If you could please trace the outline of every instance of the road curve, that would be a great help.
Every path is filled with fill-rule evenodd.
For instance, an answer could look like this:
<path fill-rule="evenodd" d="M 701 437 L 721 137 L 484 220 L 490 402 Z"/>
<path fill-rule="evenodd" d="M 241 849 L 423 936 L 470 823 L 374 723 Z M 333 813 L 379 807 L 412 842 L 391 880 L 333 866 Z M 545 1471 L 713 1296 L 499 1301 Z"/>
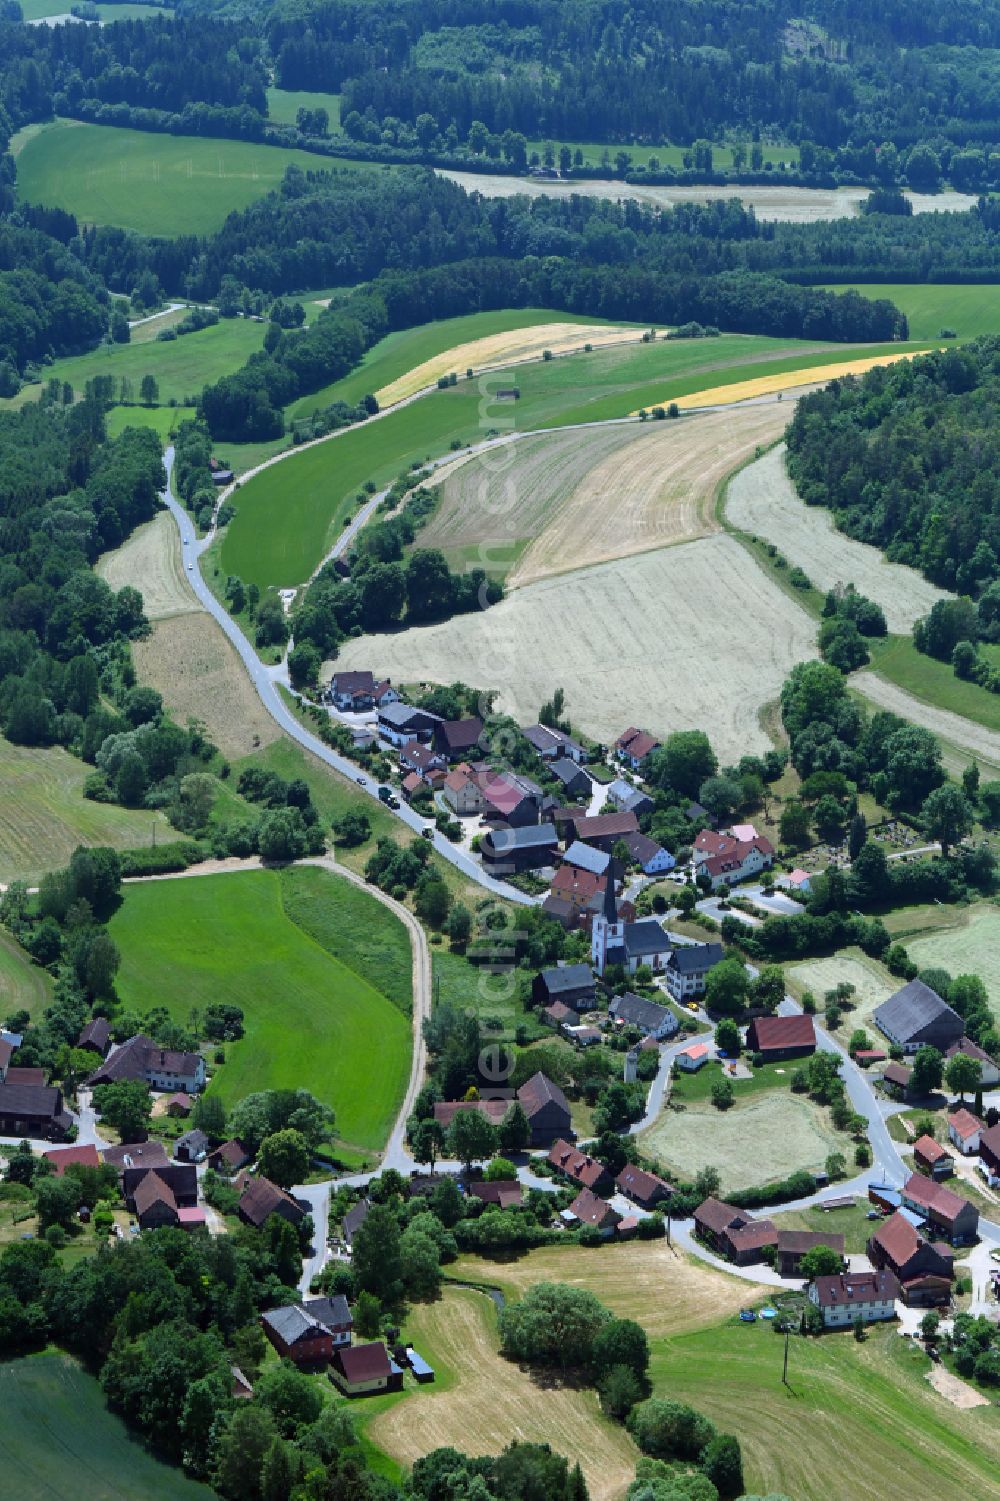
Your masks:
<path fill-rule="evenodd" d="M 276 674 L 263 663 L 237 624 L 216 598 L 201 574 L 199 560 L 211 537 L 199 542 L 191 516 L 178 502 L 172 490 L 173 447 L 169 446 L 164 455 L 167 483 L 161 497 L 173 516 L 179 530 L 187 579 L 202 606 L 218 623 L 240 656 L 262 705 L 284 732 L 313 755 L 355 784 L 369 797 L 378 801 L 378 782 L 360 771 L 356 764 L 334 751 L 303 726 L 287 708 L 279 692 Z M 435 851 L 468 878 L 488 891 L 520 905 L 534 905 L 534 899 L 516 888 L 487 875 L 473 858 L 436 831 L 431 842 Z M 427 821 L 403 802 L 394 816 L 418 835 L 424 828 Z"/>

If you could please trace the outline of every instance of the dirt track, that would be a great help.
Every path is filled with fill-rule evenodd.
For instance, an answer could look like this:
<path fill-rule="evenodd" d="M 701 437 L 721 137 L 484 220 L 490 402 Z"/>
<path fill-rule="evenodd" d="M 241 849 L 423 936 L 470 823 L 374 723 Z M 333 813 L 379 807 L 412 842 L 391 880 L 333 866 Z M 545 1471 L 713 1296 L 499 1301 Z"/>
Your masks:
<path fill-rule="evenodd" d="M 871 671 L 865 670 L 854 675 L 850 683 L 879 708 L 886 709 L 930 730 L 936 735 L 994 766 L 1000 766 L 1000 733 L 990 730 L 976 722 L 924 702 Z"/>

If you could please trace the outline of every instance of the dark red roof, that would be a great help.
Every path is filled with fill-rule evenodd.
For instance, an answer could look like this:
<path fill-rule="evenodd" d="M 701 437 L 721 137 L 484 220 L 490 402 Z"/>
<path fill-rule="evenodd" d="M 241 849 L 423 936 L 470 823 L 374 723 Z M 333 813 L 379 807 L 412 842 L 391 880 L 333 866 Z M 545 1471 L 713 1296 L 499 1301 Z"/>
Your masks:
<path fill-rule="evenodd" d="M 390 1360 L 385 1345 L 380 1341 L 373 1343 L 342 1348 L 337 1351 L 337 1359 L 346 1379 L 352 1383 L 366 1382 L 389 1376 L 391 1372 Z"/>
<path fill-rule="evenodd" d="M 595 1194 L 589 1188 L 583 1187 L 569 1208 L 571 1213 L 582 1223 L 602 1228 L 609 1224 L 618 1224 L 622 1218 L 606 1201 Z"/>
<path fill-rule="evenodd" d="M 554 1143 L 548 1154 L 549 1163 L 585 1187 L 592 1188 L 607 1177 L 607 1171 L 602 1163 L 575 1148 L 563 1138 Z"/>
<path fill-rule="evenodd" d="M 808 1015 L 770 1016 L 756 1018 L 752 1024 L 758 1051 L 781 1050 L 792 1048 L 815 1047 L 816 1039 L 813 1018 Z"/>
<path fill-rule="evenodd" d="M 41 1154 L 51 1162 L 56 1176 L 62 1176 L 68 1166 L 75 1163 L 94 1168 L 101 1166 L 99 1154 L 94 1144 L 63 1147 L 45 1151 Z"/>

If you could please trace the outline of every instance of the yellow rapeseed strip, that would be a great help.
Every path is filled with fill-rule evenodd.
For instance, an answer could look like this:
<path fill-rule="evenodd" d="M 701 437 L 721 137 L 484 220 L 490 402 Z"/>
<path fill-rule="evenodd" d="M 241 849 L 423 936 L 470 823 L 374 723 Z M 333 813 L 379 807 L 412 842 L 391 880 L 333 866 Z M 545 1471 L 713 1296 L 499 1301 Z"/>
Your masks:
<path fill-rule="evenodd" d="M 888 365 L 903 359 L 911 359 L 926 351 L 903 351 L 898 354 L 873 356 L 752 378 L 736 383 L 708 388 L 682 396 L 666 397 L 660 402 L 649 405 L 673 403 L 680 409 L 726 405 L 809 385 L 824 384 L 838 377 L 863 374 L 876 367 Z M 638 408 L 629 415 L 638 415 Z"/>
<path fill-rule="evenodd" d="M 381 408 L 405 399 L 452 372 L 462 378 L 470 367 L 476 372 L 539 356 L 547 349 L 560 353 L 582 348 L 586 342 L 595 347 L 619 342 L 630 337 L 641 340 L 641 329 L 601 325 L 593 326 L 558 322 L 531 326 L 477 339 L 454 347 L 426 360 L 375 393 Z"/>

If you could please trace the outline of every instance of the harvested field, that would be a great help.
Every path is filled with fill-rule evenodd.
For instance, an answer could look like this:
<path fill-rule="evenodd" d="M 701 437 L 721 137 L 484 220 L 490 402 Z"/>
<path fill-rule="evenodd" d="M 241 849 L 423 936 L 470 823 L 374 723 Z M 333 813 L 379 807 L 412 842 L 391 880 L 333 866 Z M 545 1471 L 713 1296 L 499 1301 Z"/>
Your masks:
<path fill-rule="evenodd" d="M 490 1262 L 474 1256 L 461 1256 L 446 1272 L 452 1277 L 498 1285 L 508 1298 L 517 1299 L 538 1281 L 557 1281 L 594 1292 L 618 1317 L 639 1321 L 652 1338 L 670 1337 L 710 1326 L 734 1313 L 754 1296 L 745 1282 L 675 1248 L 663 1240 L 625 1242 L 603 1250 L 597 1259 L 577 1244 L 545 1246 L 509 1262 Z"/>
<path fill-rule="evenodd" d="M 1000 1020 L 1000 910 L 988 904 L 978 904 L 968 909 L 966 920 L 952 927 L 939 929 L 923 937 L 906 940 L 907 951 L 921 968 L 941 966 L 953 975 L 976 974 L 981 978 L 986 987 L 994 1014 Z"/>
<path fill-rule="evenodd" d="M 167 707 L 181 725 L 193 718 L 203 721 L 208 735 L 226 758 L 242 757 L 280 737 L 280 730 L 261 705 L 252 684 L 237 655 L 220 628 L 207 612 L 200 610 L 157 620 L 149 638 L 133 645 L 138 680 L 154 687 L 162 694 Z"/>
<path fill-rule="evenodd" d="M 858 951 L 805 961 L 786 968 L 786 978 L 797 995 L 810 991 L 820 1005 L 825 994 L 842 982 L 855 985 L 855 1007 L 845 1014 L 844 1026 L 848 1031 L 867 1024 L 874 1009 L 900 988 L 900 982 L 893 979 L 879 963 Z"/>
<path fill-rule="evenodd" d="M 464 682 L 499 690 L 501 708 L 525 722 L 561 683 L 575 724 L 605 742 L 634 718 L 636 703 L 643 703 L 643 723 L 660 736 L 687 727 L 707 730 L 723 762 L 771 746 L 758 718 L 796 662 L 815 655 L 813 621 L 792 599 L 749 563 L 742 547 L 731 536 L 716 536 L 553 578 L 518 590 L 490 610 L 428 627 L 344 642 L 337 670 L 373 665 L 398 681 Z"/>
<path fill-rule="evenodd" d="M 168 828 L 163 814 L 100 803 L 83 798 L 83 785 L 92 768 L 59 747 L 20 747 L 0 738 L 0 784 L 4 791 L 0 803 L 0 883 L 19 878 L 33 883 L 44 873 L 64 866 L 77 845 L 134 848 L 150 844 L 155 825 L 162 831 Z"/>
<path fill-rule="evenodd" d="M 447 1289 L 437 1303 L 415 1307 L 407 1323 L 408 1336 L 451 1376 L 447 1389 L 420 1391 L 380 1413 L 366 1426 L 367 1439 L 406 1466 L 437 1447 L 452 1446 L 471 1455 L 496 1454 L 513 1440 L 551 1444 L 553 1450 L 581 1463 L 593 1501 L 610 1501 L 623 1495 L 634 1474 L 639 1452 L 623 1428 L 602 1417 L 594 1390 L 559 1384 L 558 1380 L 534 1381 L 528 1372 L 499 1356 L 494 1309 L 486 1295 L 464 1289 Z"/>
<path fill-rule="evenodd" d="M 573 195 L 667 205 L 685 202 L 705 203 L 738 197 L 745 205 L 754 207 L 758 219 L 809 222 L 856 216 L 869 190 L 849 188 L 819 189 L 764 185 L 674 186 L 645 186 L 618 180 L 546 180 L 445 170 L 440 172 L 471 192 L 476 191 L 488 197 L 537 196 L 563 197 Z M 934 195 L 906 193 L 913 203 L 914 212 L 968 210 L 974 206 L 974 196 L 950 191 Z"/>
<path fill-rule="evenodd" d="M 736 1188 L 760 1186 L 784 1178 L 797 1169 L 820 1170 L 831 1152 L 844 1150 L 845 1138 L 834 1130 L 826 1113 L 803 1096 L 775 1090 L 720 1112 L 709 1104 L 691 1104 L 681 1111 L 666 1109 L 642 1138 L 643 1151 L 656 1158 L 669 1173 L 671 1169 L 689 1180 L 705 1167 L 715 1167 L 721 1175 L 721 1193 Z"/>
<path fill-rule="evenodd" d="M 1000 766 L 1000 733 L 973 720 L 926 702 L 871 670 L 864 670 L 852 676 L 851 685 L 879 709 L 886 709 L 928 729 L 939 737 L 991 766 Z"/>
<path fill-rule="evenodd" d="M 463 379 L 467 369 L 472 368 L 476 374 L 538 357 L 547 349 L 557 354 L 581 351 L 587 342 L 596 347 L 631 340 L 641 343 L 641 331 L 633 328 L 603 324 L 568 324 L 564 322 L 553 322 L 503 332 L 458 345 L 434 355 L 375 392 L 381 408 L 396 403 L 435 383 L 440 376 L 454 373 Z"/>
<path fill-rule="evenodd" d="M 737 383 L 710 387 L 671 398 L 681 410 L 707 406 L 722 406 L 784 392 L 795 388 L 825 384 L 836 378 L 863 374 L 874 368 L 891 364 L 901 359 L 910 359 L 925 351 L 902 351 L 895 354 L 875 355 L 767 375 Z"/>
<path fill-rule="evenodd" d="M 119 548 L 102 556 L 96 564 L 96 571 L 116 591 L 128 584 L 141 589 L 148 618 L 155 622 L 182 614 L 200 611 L 200 606 L 185 578 L 177 527 L 169 513 L 164 511 L 135 531 Z"/>
<path fill-rule="evenodd" d="M 737 473 L 729 484 L 726 501 L 726 518 L 735 526 L 779 547 L 791 564 L 801 567 L 815 586 L 823 591 L 850 583 L 883 607 L 890 632 L 908 634 L 916 620 L 947 594 L 930 583 L 917 570 L 887 561 L 879 549 L 852 539 L 837 528 L 829 509 L 804 504 L 786 472 L 784 443 Z"/>
<path fill-rule="evenodd" d="M 591 469 L 543 532 L 520 559 L 510 583 L 515 588 L 554 574 L 695 539 L 719 529 L 713 509 L 718 484 L 760 444 L 770 443 L 783 429 L 791 414 L 774 405 L 750 407 L 738 413 L 710 413 L 679 423 L 658 423 L 619 452 L 610 455 Z"/>

